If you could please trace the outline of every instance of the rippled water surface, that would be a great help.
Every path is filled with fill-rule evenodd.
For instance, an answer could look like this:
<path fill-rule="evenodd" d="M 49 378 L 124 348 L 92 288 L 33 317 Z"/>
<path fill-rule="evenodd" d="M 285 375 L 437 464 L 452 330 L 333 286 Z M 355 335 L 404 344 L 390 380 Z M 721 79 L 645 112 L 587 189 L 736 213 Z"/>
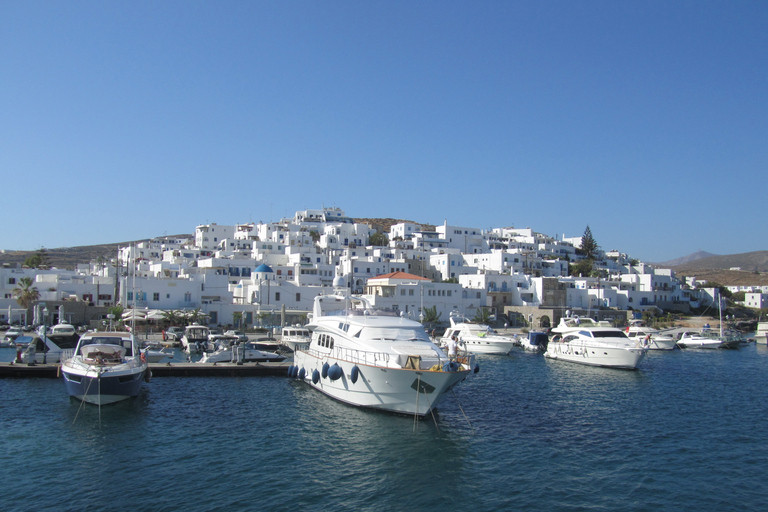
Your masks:
<path fill-rule="evenodd" d="M 768 448 L 766 392 L 767 347 L 751 345 L 740 350 L 651 352 L 639 372 L 584 367 L 527 353 L 480 359 L 481 372 L 458 387 L 435 416 L 423 420 L 355 409 L 336 402 L 299 383 L 281 378 L 154 378 L 137 399 L 99 408 L 70 400 L 60 379 L 0 380 L 1 470 L 3 510 L 206 511 L 259 510 L 412 510 L 700 510 L 764 510 L 768 501 Z"/>

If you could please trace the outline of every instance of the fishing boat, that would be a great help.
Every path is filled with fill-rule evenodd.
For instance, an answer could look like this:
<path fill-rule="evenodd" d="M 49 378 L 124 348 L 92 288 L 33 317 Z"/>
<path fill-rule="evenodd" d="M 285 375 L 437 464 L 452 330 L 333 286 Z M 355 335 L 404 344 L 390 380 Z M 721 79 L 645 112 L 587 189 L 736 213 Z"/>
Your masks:
<path fill-rule="evenodd" d="M 473 356 L 451 361 L 444 351 L 430 340 L 422 325 L 391 310 L 374 309 L 365 298 L 353 297 L 340 291 L 335 294 L 315 296 L 311 320 L 307 326 L 312 333 L 310 343 L 295 345 L 294 362 L 287 371 L 290 376 L 339 401 L 355 406 L 422 417 L 434 410 L 452 388 L 476 370 Z"/>
<path fill-rule="evenodd" d="M 143 381 L 148 380 L 150 375 L 146 359 L 141 353 L 133 335 L 128 332 L 88 332 L 81 337 L 71 357 L 62 360 L 61 371 L 69 395 L 85 402 L 98 405 L 114 403 L 138 395 Z"/>
<path fill-rule="evenodd" d="M 633 341 L 628 338 L 623 330 L 601 324 L 589 318 L 564 317 L 552 331 L 554 336 L 548 344 L 544 355 L 553 360 L 562 360 L 586 365 L 626 369 L 636 369 L 644 358 L 648 349 L 641 344 Z"/>
<path fill-rule="evenodd" d="M 469 352 L 477 354 L 484 354 L 505 355 L 510 353 L 516 344 L 516 339 L 512 336 L 505 336 L 498 333 L 489 326 L 484 324 L 469 322 L 462 318 L 462 321 L 457 321 L 458 316 L 452 315 L 450 317 L 451 326 L 446 330 L 441 339 L 441 346 L 447 346 L 449 340 L 455 336 L 461 346 Z"/>

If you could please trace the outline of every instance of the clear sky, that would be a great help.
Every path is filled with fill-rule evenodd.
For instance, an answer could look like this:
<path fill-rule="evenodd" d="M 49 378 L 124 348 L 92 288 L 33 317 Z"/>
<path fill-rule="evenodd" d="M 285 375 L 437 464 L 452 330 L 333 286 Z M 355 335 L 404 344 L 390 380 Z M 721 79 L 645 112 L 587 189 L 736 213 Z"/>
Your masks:
<path fill-rule="evenodd" d="M 0 179 L 3 185 L 0 249 L 27 250 L 119 242 L 194 231 L 197 224 L 275 221 L 304 209 L 338 205 L 351 217 L 387 217 L 479 228 L 524 226 L 552 236 L 581 236 L 588 224 L 597 243 L 605 250 L 617 249 L 645 261 L 665 261 L 701 250 L 725 255 L 768 249 L 768 2 L 762 1 L 388 1 L 69 1 L 0 0 Z"/>

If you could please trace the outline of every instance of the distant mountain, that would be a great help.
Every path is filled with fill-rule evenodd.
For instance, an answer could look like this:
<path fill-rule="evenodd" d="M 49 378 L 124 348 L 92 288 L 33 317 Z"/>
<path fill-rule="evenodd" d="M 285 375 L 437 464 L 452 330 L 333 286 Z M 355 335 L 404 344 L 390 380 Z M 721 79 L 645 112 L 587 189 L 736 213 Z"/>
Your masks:
<path fill-rule="evenodd" d="M 768 251 L 756 251 L 753 252 L 729 255 L 712 255 L 705 257 L 691 259 L 688 261 L 672 265 L 664 264 L 679 270 L 693 270 L 714 269 L 723 270 L 738 269 L 742 271 L 753 272 L 768 272 Z"/>
<path fill-rule="evenodd" d="M 77 264 L 85 264 L 100 257 L 107 261 L 117 256 L 119 247 L 124 247 L 132 244 L 149 240 L 149 239 L 135 241 L 98 245 L 69 247 L 49 249 L 45 247 L 45 252 L 50 267 L 74 270 Z M 11 265 L 22 264 L 30 257 L 34 255 L 39 251 L 6 251 L 0 251 L 0 265 L 7 263 Z M 194 235 L 185 234 L 168 236 L 168 238 L 194 238 Z"/>
<path fill-rule="evenodd" d="M 703 251 L 698 251 L 698 252 L 679 258 L 670 261 L 658 263 L 653 264 L 662 267 L 674 267 L 687 264 L 705 258 L 715 257 L 719 255 L 717 255 Z"/>

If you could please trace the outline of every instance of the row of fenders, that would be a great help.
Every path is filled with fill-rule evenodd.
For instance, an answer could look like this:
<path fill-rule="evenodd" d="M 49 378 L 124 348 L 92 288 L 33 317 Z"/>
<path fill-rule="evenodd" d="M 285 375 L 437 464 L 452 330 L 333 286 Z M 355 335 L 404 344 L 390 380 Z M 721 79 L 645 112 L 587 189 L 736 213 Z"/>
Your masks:
<path fill-rule="evenodd" d="M 343 369 L 336 363 L 330 365 L 325 361 L 321 371 L 314 369 L 311 376 L 313 384 L 317 384 L 321 378 L 325 379 L 327 378 L 334 382 L 343 376 Z M 306 372 L 305 368 L 299 368 L 298 365 L 290 365 L 287 371 L 288 377 L 304 381 L 306 377 Z M 360 371 L 358 366 L 354 366 L 350 373 L 350 379 L 353 384 L 356 383 L 360 375 Z"/>

